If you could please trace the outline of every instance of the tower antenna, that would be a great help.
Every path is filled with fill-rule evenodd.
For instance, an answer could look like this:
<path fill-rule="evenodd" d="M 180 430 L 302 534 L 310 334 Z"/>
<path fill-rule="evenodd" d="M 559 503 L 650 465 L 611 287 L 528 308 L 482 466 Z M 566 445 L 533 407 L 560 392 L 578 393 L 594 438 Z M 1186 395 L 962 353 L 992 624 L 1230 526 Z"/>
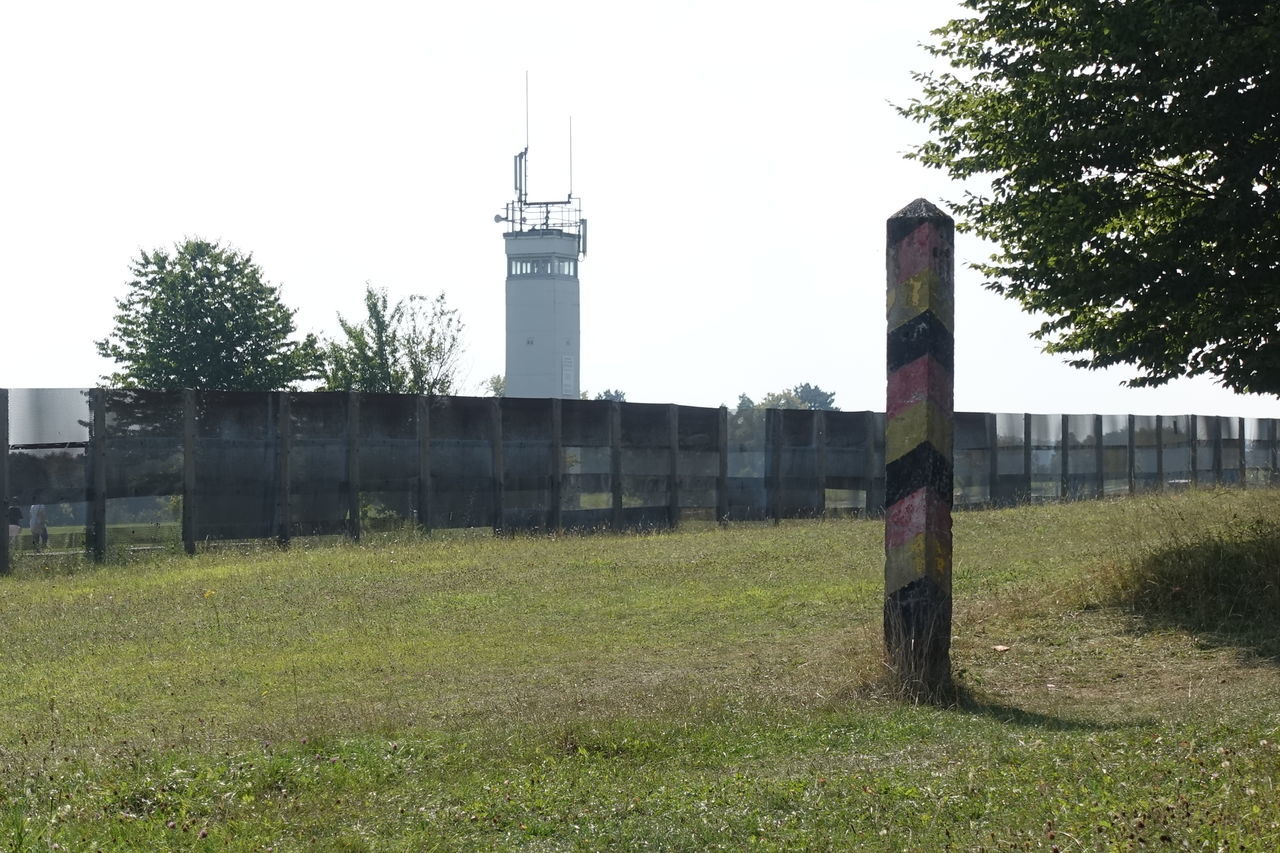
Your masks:
<path fill-rule="evenodd" d="M 527 150 L 529 146 L 529 73 L 526 69 L 525 78 L 525 85 L 526 129 L 526 140 L 525 149 Z"/>
<path fill-rule="evenodd" d="M 573 182 L 573 134 L 572 115 L 569 119 L 569 197 L 572 198 Z"/>

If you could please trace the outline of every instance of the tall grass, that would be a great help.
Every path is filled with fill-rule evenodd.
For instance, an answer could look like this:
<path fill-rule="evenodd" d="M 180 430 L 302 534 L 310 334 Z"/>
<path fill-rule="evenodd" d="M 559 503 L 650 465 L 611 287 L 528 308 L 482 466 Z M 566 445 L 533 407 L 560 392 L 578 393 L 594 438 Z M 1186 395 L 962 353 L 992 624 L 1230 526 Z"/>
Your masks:
<path fill-rule="evenodd" d="M 1280 518 L 1268 493 L 1243 493 L 1221 490 L 1189 500 L 1175 499 L 1135 504 L 1135 519 L 1146 528 L 1127 551 L 1104 565 L 1093 575 L 1099 582 L 1096 593 L 1098 603 L 1126 608 L 1153 626 L 1188 630 L 1208 641 L 1237 646 L 1274 661 L 1280 661 Z M 1220 504 L 1210 520 L 1204 517 L 1203 501 L 1207 499 Z"/>

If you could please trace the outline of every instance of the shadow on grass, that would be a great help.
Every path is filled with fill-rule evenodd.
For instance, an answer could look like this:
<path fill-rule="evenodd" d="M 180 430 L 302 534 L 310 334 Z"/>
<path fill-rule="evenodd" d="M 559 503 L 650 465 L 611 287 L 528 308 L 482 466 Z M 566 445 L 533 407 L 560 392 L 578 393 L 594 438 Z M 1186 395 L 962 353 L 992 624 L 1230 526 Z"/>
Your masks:
<path fill-rule="evenodd" d="M 901 689 L 892 677 L 882 677 L 861 685 L 856 695 L 864 699 L 878 699 L 906 705 L 927 705 L 954 713 L 987 718 L 1003 724 L 1038 730 L 1098 732 L 1140 728 L 1156 724 L 1155 719 L 1145 718 L 1105 722 L 1084 718 L 1058 716 L 1025 709 L 995 701 L 972 689 L 960 681 L 953 682 L 939 693 L 930 696 L 910 695 Z"/>
<path fill-rule="evenodd" d="M 1153 720 L 1141 719 L 1119 722 L 1101 722 L 1093 720 L 1062 717 L 1024 709 L 988 700 L 961 687 L 957 691 L 953 708 L 956 712 L 989 718 L 1002 723 L 1028 728 L 1067 732 L 1074 731 L 1097 732 L 1143 727 L 1155 724 Z"/>
<path fill-rule="evenodd" d="M 1280 524 L 1256 518 L 1191 540 L 1178 540 L 1109 569 L 1103 578 L 1103 604 L 1127 607 L 1139 617 L 1144 627 L 1153 630 L 1179 630 L 1191 633 L 1207 646 L 1239 649 L 1259 661 L 1280 666 Z"/>

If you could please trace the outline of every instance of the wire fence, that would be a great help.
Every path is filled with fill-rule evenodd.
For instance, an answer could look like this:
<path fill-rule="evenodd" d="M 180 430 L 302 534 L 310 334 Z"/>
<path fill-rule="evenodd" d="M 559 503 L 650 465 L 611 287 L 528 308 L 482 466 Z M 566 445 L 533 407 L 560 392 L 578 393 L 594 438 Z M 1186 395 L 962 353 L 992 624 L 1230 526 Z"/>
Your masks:
<path fill-rule="evenodd" d="M 37 548 L 103 560 L 112 547 L 181 547 L 192 553 L 203 543 L 335 535 L 356 539 L 368 531 L 399 528 L 525 530 L 668 528 L 693 519 L 718 522 L 880 513 L 884 502 L 884 413 L 875 412 L 751 410 L 578 400 L 412 396 L 329 392 L 164 392 L 112 389 L 13 389 L 3 394 L 5 461 L 0 467 L 0 494 L 20 511 L 21 532 L 2 549 L 5 562 Z M 1277 481 L 1277 420 L 1227 417 L 960 413 L 955 414 L 953 486 L 956 506 L 1003 505 L 1040 500 L 1091 498 L 1203 484 L 1265 486 Z M 42 505 L 48 518 L 48 544 L 31 535 L 31 505 Z"/>

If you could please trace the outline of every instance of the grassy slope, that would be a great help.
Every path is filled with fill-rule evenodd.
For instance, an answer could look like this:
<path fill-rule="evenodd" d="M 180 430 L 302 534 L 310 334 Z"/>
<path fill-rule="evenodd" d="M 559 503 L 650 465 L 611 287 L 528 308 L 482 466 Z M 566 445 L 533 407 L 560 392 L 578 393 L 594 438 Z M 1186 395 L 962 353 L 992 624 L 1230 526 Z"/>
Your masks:
<path fill-rule="evenodd" d="M 1237 560 L 1280 514 L 1280 493 L 1216 493 L 957 515 L 955 663 L 970 696 L 957 710 L 901 706 L 877 693 L 882 526 L 874 522 L 815 522 L 652 535 L 519 539 L 457 538 L 179 558 L 56 575 L 31 561 L 0 585 L 0 796 L 0 848 L 181 849 L 205 845 L 243 849 L 461 849 L 736 848 L 1009 849 L 1128 849 L 1164 843 L 1266 850 L 1280 848 L 1280 672 L 1274 659 L 1277 621 L 1186 608 L 1174 598 L 1152 605 L 1142 591 L 1169 554 L 1206 553 Z"/>

